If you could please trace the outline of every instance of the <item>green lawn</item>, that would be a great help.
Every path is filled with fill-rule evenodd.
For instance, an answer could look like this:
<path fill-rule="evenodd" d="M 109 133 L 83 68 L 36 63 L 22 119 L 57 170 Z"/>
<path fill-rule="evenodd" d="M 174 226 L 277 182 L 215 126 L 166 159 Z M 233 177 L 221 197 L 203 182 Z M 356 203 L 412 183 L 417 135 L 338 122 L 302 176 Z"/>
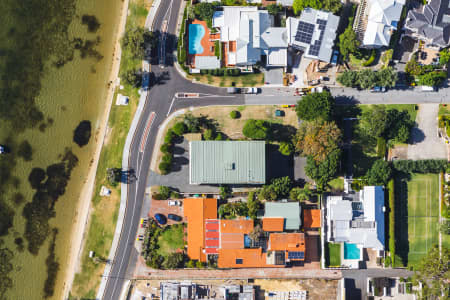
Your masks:
<path fill-rule="evenodd" d="M 158 253 L 166 258 L 170 254 L 177 251 L 178 249 L 182 249 L 184 246 L 184 228 L 182 224 L 177 224 L 171 226 L 164 230 L 164 231 L 158 240 L 158 247 L 159 245 Z"/>
<path fill-rule="evenodd" d="M 344 180 L 341 176 L 330 181 L 328 184 L 330 188 L 330 190 L 335 191 L 343 191 L 344 189 Z"/>
<path fill-rule="evenodd" d="M 396 193 L 399 199 L 395 201 L 400 201 L 399 206 L 399 215 L 396 215 L 397 219 L 397 248 L 403 258 L 407 255 L 408 265 L 413 265 L 419 262 L 426 254 L 431 247 L 439 242 L 439 179 L 438 174 L 412 174 L 410 180 L 403 179 L 399 186 L 400 188 Z M 407 241 L 404 235 L 407 233 Z"/>
<path fill-rule="evenodd" d="M 441 104 L 440 103 L 439 108 L 438 116 L 446 115 L 450 115 L 450 106 L 446 104 Z"/>
<path fill-rule="evenodd" d="M 340 256 L 341 258 L 341 244 L 335 243 L 327 243 L 328 251 L 328 258 L 329 266 L 333 267 L 337 267 L 341 265 Z"/>

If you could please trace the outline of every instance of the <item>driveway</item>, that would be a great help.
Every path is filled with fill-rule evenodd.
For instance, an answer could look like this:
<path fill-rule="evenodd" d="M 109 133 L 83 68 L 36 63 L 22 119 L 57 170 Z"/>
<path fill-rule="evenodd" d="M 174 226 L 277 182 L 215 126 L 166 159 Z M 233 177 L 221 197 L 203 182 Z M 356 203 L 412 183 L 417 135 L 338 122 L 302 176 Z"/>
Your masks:
<path fill-rule="evenodd" d="M 439 104 L 420 104 L 416 120 L 417 126 L 412 129 L 412 144 L 408 146 L 408 159 L 418 160 L 419 159 L 447 159 L 447 146 L 438 136 L 437 130 L 438 128 L 438 116 Z"/>
<path fill-rule="evenodd" d="M 264 68 L 264 80 L 266 85 L 270 85 L 281 86 L 283 85 L 283 68 L 279 67 L 281 68 Z"/>

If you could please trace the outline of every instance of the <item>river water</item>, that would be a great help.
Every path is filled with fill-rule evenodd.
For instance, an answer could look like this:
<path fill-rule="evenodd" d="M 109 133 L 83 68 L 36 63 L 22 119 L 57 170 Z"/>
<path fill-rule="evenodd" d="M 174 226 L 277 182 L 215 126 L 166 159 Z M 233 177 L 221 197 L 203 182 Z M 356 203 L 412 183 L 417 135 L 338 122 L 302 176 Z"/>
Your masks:
<path fill-rule="evenodd" d="M 123 4 L 122 0 L 75 0 L 76 12 L 69 27 L 69 38 L 78 37 L 84 39 L 101 40 L 94 49 L 104 57 L 100 60 L 89 56 L 81 58 L 80 51 L 75 51 L 74 59 L 59 68 L 47 63 L 44 70 L 44 77 L 34 79 L 41 82 L 41 90 L 35 102 L 46 119 L 52 119 L 46 129 L 32 128 L 19 133 L 6 122 L 0 122 L 0 145 L 8 136 L 16 142 L 27 140 L 31 145 L 33 150 L 32 161 L 18 160 L 10 172 L 19 179 L 20 184 L 9 185 L 5 199 L 11 199 L 13 194 L 18 192 L 25 196 L 25 202 L 17 204 L 10 200 L 8 203 L 15 213 L 12 226 L 6 236 L 1 237 L 0 247 L 6 247 L 14 253 L 12 261 L 13 269 L 9 274 L 13 285 L 5 294 L 5 299 L 44 299 L 44 284 L 47 277 L 46 261 L 52 236 L 47 238 L 37 255 L 32 255 L 27 249 L 27 243 L 24 238 L 24 250 L 19 251 L 14 239 L 23 237 L 25 229 L 25 220 L 22 214 L 24 205 L 31 200 L 35 191 L 31 189 L 27 179 L 32 168 L 39 167 L 44 169 L 48 166 L 61 161 L 61 154 L 69 147 L 79 160 L 77 167 L 73 171 L 64 195 L 59 198 L 55 206 L 56 216 L 50 219 L 50 227 L 58 229 L 55 252 L 59 267 L 53 299 L 60 299 L 62 290 L 68 250 L 70 246 L 70 234 L 74 220 L 79 194 L 93 156 L 94 144 L 101 114 L 105 108 L 107 84 L 112 64 L 113 45 L 117 33 L 120 11 Z M 92 134 L 89 144 L 81 148 L 73 142 L 73 131 L 82 120 L 89 120 L 92 125 Z M 83 15 L 95 16 L 101 26 L 94 32 L 89 32 L 81 20 Z M 21 20 L 15 18 L 8 18 L 7 5 L 0 9 L 5 26 L 16 27 Z M 36 1 L 23 1 L 25 6 Z"/>

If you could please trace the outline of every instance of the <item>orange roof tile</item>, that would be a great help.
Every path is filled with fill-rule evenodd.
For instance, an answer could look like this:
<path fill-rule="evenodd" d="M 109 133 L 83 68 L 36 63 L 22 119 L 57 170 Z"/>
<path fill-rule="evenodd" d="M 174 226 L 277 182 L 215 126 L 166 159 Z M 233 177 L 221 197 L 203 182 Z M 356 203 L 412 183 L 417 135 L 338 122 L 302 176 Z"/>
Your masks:
<path fill-rule="evenodd" d="M 321 210 L 319 209 L 305 209 L 303 212 L 303 219 L 304 228 L 320 228 L 321 226 Z"/>
<path fill-rule="evenodd" d="M 202 250 L 205 246 L 205 219 L 213 219 L 217 218 L 217 199 L 193 198 L 189 198 L 184 200 L 184 215 L 187 220 L 187 234 L 188 246 L 187 253 L 190 259 L 206 262 L 206 257 Z"/>
<path fill-rule="evenodd" d="M 273 218 L 269 217 L 267 218 L 263 218 L 263 231 L 271 232 L 275 232 L 280 231 L 281 233 L 284 229 L 284 218 Z"/>
<path fill-rule="evenodd" d="M 304 233 L 272 233 L 269 237 L 269 250 L 274 251 L 296 251 L 305 252 L 305 242 Z"/>
<path fill-rule="evenodd" d="M 244 234 L 236 233 L 224 233 L 220 235 L 220 248 L 223 249 L 240 249 L 244 248 Z"/>
<path fill-rule="evenodd" d="M 220 220 L 220 232 L 223 233 L 234 233 L 249 234 L 253 229 L 253 220 L 241 219 L 236 219 L 234 220 Z"/>
<path fill-rule="evenodd" d="M 218 268 L 250 268 L 273 267 L 281 267 L 278 265 L 266 264 L 266 253 L 262 253 L 262 248 L 254 248 L 252 249 L 219 249 L 218 264 Z"/>

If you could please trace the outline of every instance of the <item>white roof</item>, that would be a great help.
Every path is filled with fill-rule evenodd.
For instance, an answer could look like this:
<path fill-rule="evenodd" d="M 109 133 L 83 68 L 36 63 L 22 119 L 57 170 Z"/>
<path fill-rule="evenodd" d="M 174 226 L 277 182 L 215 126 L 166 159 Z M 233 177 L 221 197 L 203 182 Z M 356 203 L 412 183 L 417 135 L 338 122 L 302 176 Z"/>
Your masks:
<path fill-rule="evenodd" d="M 397 22 L 399 21 L 403 7 L 405 3 L 405 0 L 368 0 L 368 21 L 363 40 L 363 45 L 376 47 L 387 46 L 388 47 L 392 31 L 397 29 Z"/>
<path fill-rule="evenodd" d="M 220 59 L 215 56 L 195 56 L 195 68 L 198 69 L 215 69 L 220 68 Z"/>
<path fill-rule="evenodd" d="M 287 64 L 287 49 L 285 48 L 271 48 L 271 49 L 267 51 L 267 59 L 266 64 L 270 66 L 286 66 Z"/>

